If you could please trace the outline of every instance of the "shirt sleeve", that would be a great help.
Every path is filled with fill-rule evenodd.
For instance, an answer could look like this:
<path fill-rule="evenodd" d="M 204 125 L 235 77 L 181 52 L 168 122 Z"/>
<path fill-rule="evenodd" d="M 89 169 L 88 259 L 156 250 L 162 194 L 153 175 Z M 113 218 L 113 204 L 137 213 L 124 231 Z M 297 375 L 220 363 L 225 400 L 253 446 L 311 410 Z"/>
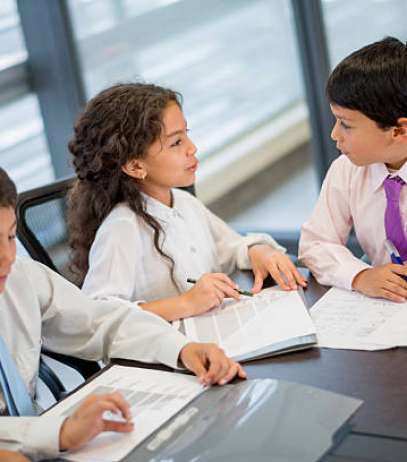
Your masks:
<path fill-rule="evenodd" d="M 56 458 L 59 454 L 59 434 L 65 417 L 54 416 L 56 417 L 40 416 L 42 417 L 0 417 L 0 447 L 3 449 L 22 453 L 34 461 L 43 459 Z"/>
<path fill-rule="evenodd" d="M 140 270 L 138 263 L 141 259 L 142 252 L 140 236 L 137 227 L 132 221 L 125 219 L 119 219 L 102 226 L 96 236 L 91 248 L 89 256 L 89 269 L 84 281 L 82 288 L 83 292 L 93 298 L 106 299 L 112 297 L 117 297 L 126 300 L 133 300 L 136 292 L 135 286 L 137 279 L 137 275 Z"/>
<path fill-rule="evenodd" d="M 248 253 L 249 247 L 256 244 L 266 244 L 284 253 L 286 252 L 286 249 L 278 244 L 270 235 L 263 233 L 248 233 L 245 237 L 236 232 L 221 219 L 214 214 L 206 207 L 201 203 L 199 203 L 203 214 L 209 225 L 215 244 L 219 267 L 221 272 L 229 274 L 237 268 L 242 270 L 247 269 L 251 269 L 251 264 Z"/>
<path fill-rule="evenodd" d="M 310 269 L 319 283 L 352 290 L 352 281 L 357 274 L 370 266 L 353 255 L 346 245 L 353 223 L 350 205 L 351 171 L 348 159 L 342 156 L 333 162 L 327 174 L 322 186 L 319 198 L 310 219 L 302 227 L 299 249 L 299 260 Z"/>
<path fill-rule="evenodd" d="M 48 268 L 34 261 L 30 261 L 26 273 L 38 296 L 42 314 L 42 333 L 44 346 L 52 351 L 91 360 L 118 358 L 130 359 L 153 363 L 158 362 L 176 368 L 181 349 L 190 341 L 162 318 L 140 308 L 137 304 L 116 299 L 102 300 L 93 300 L 88 297 L 75 286 Z"/>

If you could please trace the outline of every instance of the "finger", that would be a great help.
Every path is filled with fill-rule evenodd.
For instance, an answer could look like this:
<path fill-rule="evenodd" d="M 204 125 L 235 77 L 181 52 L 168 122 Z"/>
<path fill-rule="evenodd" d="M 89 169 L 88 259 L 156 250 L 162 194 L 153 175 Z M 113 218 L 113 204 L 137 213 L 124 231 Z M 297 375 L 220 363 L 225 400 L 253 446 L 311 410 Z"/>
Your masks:
<path fill-rule="evenodd" d="M 407 283 L 403 278 L 401 275 L 391 272 L 388 274 L 385 280 L 385 284 L 386 282 L 390 282 L 406 290 L 407 290 Z"/>
<path fill-rule="evenodd" d="M 105 397 L 115 404 L 118 409 L 123 417 L 127 420 L 131 420 L 132 418 L 131 412 L 129 404 L 125 399 L 123 395 L 119 392 L 115 392 L 110 394 Z"/>
<path fill-rule="evenodd" d="M 240 295 L 235 288 L 230 287 L 230 285 L 229 285 L 224 282 L 220 280 L 219 280 L 215 282 L 217 288 L 221 291 L 223 296 L 226 297 L 234 298 L 234 299 L 238 300 L 240 299 Z"/>
<path fill-rule="evenodd" d="M 407 276 L 407 265 L 391 264 L 390 263 L 389 267 L 392 272 L 397 274 Z"/>
<path fill-rule="evenodd" d="M 264 280 L 264 277 L 262 272 L 258 270 L 253 270 L 254 276 L 254 283 L 252 288 L 252 292 L 254 293 L 258 293 L 262 288 Z"/>
<path fill-rule="evenodd" d="M 213 276 L 217 281 L 221 281 L 226 284 L 233 289 L 235 289 L 238 287 L 236 283 L 227 275 L 223 273 L 212 273 Z"/>
<path fill-rule="evenodd" d="M 286 264 L 282 263 L 278 263 L 277 266 L 279 270 L 283 275 L 290 289 L 295 290 L 297 289 L 297 285 L 294 277 L 291 271 L 291 270 Z"/>
<path fill-rule="evenodd" d="M 396 302 L 400 303 L 405 301 L 405 299 L 404 298 L 397 295 L 386 289 L 382 289 L 380 293 L 380 297 Z"/>
<path fill-rule="evenodd" d="M 245 370 L 243 368 L 239 363 L 237 363 L 238 365 L 238 377 L 242 379 L 246 379 L 247 378 L 247 374 Z"/>
<path fill-rule="evenodd" d="M 111 431 L 115 432 L 126 433 L 130 432 L 134 430 L 134 423 L 132 422 L 119 422 L 111 420 L 105 420 L 103 421 L 104 425 L 103 431 Z"/>
<path fill-rule="evenodd" d="M 307 281 L 290 260 L 290 264 L 289 266 L 292 273 L 293 274 L 296 281 L 299 284 L 303 287 L 306 287 L 307 283 Z"/>
<path fill-rule="evenodd" d="M 229 368 L 228 359 L 224 354 L 222 350 L 217 347 L 215 347 L 208 352 L 209 368 L 204 378 L 206 383 L 209 384 L 217 383 L 219 381 Z"/>
<path fill-rule="evenodd" d="M 403 298 L 403 300 L 404 302 L 407 296 L 407 290 L 395 283 L 387 281 L 384 285 L 384 287 L 383 288 L 389 291 L 395 295 Z"/>
<path fill-rule="evenodd" d="M 269 265 L 268 269 L 271 275 L 275 281 L 281 288 L 285 290 L 289 290 L 290 288 L 281 276 L 278 267 L 275 265 Z"/>
<path fill-rule="evenodd" d="M 229 366 L 225 373 L 220 379 L 218 382 L 219 385 L 224 385 L 229 382 L 235 378 L 238 372 L 238 366 L 235 362 L 230 360 L 229 362 Z"/>

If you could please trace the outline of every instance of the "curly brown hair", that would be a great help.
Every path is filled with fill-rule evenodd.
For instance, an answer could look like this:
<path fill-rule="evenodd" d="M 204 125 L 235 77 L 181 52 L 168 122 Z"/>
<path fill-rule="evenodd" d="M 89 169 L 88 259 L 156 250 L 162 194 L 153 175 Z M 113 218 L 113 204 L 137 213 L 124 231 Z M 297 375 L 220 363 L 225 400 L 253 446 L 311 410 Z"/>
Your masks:
<path fill-rule="evenodd" d="M 69 196 L 68 214 L 69 240 L 72 251 L 71 262 L 71 269 L 76 276 L 78 285 L 82 284 L 89 267 L 88 256 L 98 228 L 117 203 L 125 202 L 135 214 L 141 217 L 154 233 L 154 245 L 159 253 L 170 262 L 171 278 L 174 282 L 174 260 L 164 253 L 159 245 L 162 228 L 157 220 L 146 212 L 145 204 L 136 180 L 123 173 L 122 168 L 129 160 L 145 157 L 147 150 L 153 142 L 160 138 L 163 127 L 162 122 L 163 111 L 169 103 L 176 103 L 181 109 L 182 99 L 180 93 L 152 84 L 138 83 L 116 84 L 101 92 L 88 102 L 83 113 L 79 117 L 74 126 L 74 135 L 68 145 L 73 158 L 73 163 L 77 177 Z"/>

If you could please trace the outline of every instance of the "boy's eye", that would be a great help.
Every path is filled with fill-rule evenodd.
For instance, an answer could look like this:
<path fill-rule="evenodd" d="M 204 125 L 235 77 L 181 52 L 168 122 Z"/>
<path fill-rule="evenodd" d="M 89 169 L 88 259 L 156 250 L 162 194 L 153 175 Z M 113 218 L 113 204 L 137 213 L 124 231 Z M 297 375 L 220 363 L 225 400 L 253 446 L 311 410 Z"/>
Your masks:
<path fill-rule="evenodd" d="M 350 129 L 351 127 L 344 122 L 342 121 L 340 121 L 341 126 L 345 129 Z"/>

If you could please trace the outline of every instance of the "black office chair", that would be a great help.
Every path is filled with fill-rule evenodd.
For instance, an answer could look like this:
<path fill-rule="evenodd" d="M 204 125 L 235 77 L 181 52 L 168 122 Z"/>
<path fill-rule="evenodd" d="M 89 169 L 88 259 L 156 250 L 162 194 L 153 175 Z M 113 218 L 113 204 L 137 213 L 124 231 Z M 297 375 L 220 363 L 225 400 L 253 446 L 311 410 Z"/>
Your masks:
<path fill-rule="evenodd" d="M 19 194 L 16 208 L 17 222 L 17 235 L 20 241 L 33 259 L 39 261 L 68 279 L 72 281 L 72 274 L 69 269 L 69 250 L 66 223 L 66 196 L 73 183 L 73 178 L 67 178 L 42 187 L 36 188 Z M 64 355 L 47 350 L 43 350 L 44 354 L 71 367 L 77 371 L 86 379 L 99 371 L 100 367 L 97 362 L 85 360 Z M 65 391 L 63 385 L 51 369 L 41 360 L 40 367 L 40 375 L 57 400 Z"/>

